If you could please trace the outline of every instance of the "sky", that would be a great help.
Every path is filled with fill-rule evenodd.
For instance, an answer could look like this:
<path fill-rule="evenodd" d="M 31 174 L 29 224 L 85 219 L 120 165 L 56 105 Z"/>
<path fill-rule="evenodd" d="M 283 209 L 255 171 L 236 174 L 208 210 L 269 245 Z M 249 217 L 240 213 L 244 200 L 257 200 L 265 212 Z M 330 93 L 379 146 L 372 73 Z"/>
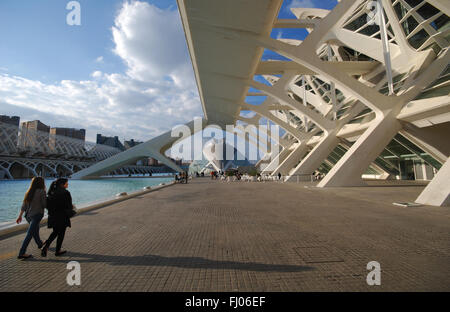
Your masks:
<path fill-rule="evenodd" d="M 87 141 L 94 141 L 97 133 L 110 136 L 117 135 L 122 141 L 132 139 L 144 141 L 203 114 L 182 25 L 175 0 L 79 0 L 81 7 L 81 25 L 68 26 L 66 19 L 71 10 L 65 8 L 70 0 L 0 0 L 0 114 L 21 116 L 21 121 L 38 119 L 51 127 L 70 127 L 87 129 Z M 295 18 L 288 9 L 293 6 L 319 7 L 330 9 L 338 2 L 334 0 L 287 0 L 280 10 L 279 18 Z M 272 37 L 292 38 L 300 36 L 297 30 L 280 29 L 273 32 Z M 274 54 L 267 50 L 263 58 L 277 58 Z"/>

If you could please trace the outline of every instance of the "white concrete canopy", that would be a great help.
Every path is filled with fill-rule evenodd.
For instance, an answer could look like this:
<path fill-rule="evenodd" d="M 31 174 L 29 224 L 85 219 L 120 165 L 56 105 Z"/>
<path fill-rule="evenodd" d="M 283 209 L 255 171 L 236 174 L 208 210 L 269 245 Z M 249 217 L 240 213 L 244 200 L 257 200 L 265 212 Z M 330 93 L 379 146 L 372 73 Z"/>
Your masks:
<path fill-rule="evenodd" d="M 450 122 L 449 71 L 450 55 L 448 37 L 448 0 L 422 0 L 413 8 L 404 0 L 381 0 L 386 17 L 384 27 L 370 26 L 366 15 L 370 13 L 367 0 L 341 0 L 332 11 L 312 8 L 292 8 L 293 19 L 279 19 L 279 12 L 284 0 L 177 0 L 197 83 L 206 124 L 235 125 L 238 120 L 256 125 L 262 117 L 282 127 L 290 136 L 291 140 L 283 140 L 283 150 L 276 158 L 278 162 L 268 166 L 270 172 L 282 171 L 285 175 L 312 174 L 324 162 L 332 167 L 318 187 L 334 187 L 363 185 L 362 175 L 398 133 L 402 134 L 443 165 L 447 156 L 443 140 L 430 140 L 429 132 L 416 129 Z M 147 142 L 139 149 L 118 156 L 109 162 L 115 165 L 143 153 L 161 155 L 161 146 L 173 142 L 165 135 Z M 272 30 L 277 28 L 306 29 L 309 34 L 306 38 L 272 38 Z M 345 140 L 354 142 L 334 165 L 326 159 L 331 151 Z M 261 60 L 265 49 L 275 52 L 289 60 Z M 267 97 L 261 104 L 251 104 L 246 97 Z M 241 111 L 251 111 L 258 114 L 253 118 L 242 118 Z M 434 15 L 426 17 L 420 8 L 428 8 Z M 416 23 L 404 23 L 408 17 L 414 19 Z M 430 183 L 430 189 L 436 189 L 436 183 Z M 99 168 L 111 168 L 103 163 Z M 380 165 L 371 165 L 381 171 Z M 379 176 L 389 176 L 384 171 Z"/>
<path fill-rule="evenodd" d="M 361 175 L 396 134 L 403 129 L 405 122 L 420 121 L 442 115 L 441 120 L 450 120 L 446 115 L 450 111 L 448 94 L 436 102 L 430 99 L 419 100 L 415 99 L 423 90 L 437 79 L 450 59 L 445 33 L 433 30 L 421 23 L 414 32 L 424 29 L 430 37 L 429 42 L 436 42 L 442 50 L 438 55 L 431 48 L 411 47 L 411 35 L 406 36 L 391 1 L 382 1 L 387 16 L 390 63 L 394 77 L 394 95 L 386 96 L 383 92 L 386 82 L 385 61 L 381 41 L 374 30 L 373 35 L 360 31 L 366 27 L 363 22 L 358 29 L 352 29 L 352 23 L 367 14 L 367 1 L 342 0 L 332 11 L 307 8 L 292 8 L 297 20 L 277 19 L 282 0 L 245 1 L 226 1 L 178 0 L 180 11 L 205 113 L 209 120 L 219 124 L 226 118 L 217 113 L 227 105 L 228 118 L 239 119 L 240 110 L 250 110 L 278 124 L 299 140 L 298 144 L 284 149 L 282 153 L 285 173 L 313 172 L 341 138 L 357 137 L 356 142 L 330 171 L 319 186 L 324 187 L 362 184 Z M 306 28 L 310 34 L 304 39 L 275 39 L 270 37 L 273 28 Z M 269 49 L 289 59 L 289 61 L 261 60 L 263 49 Z M 288 168 L 302 159 L 303 151 L 300 147 L 309 145 L 308 141 L 314 141 L 314 149 L 297 169 Z M 348 123 L 367 109 L 373 112 L 375 118 L 359 123 Z M 268 96 L 261 106 L 245 103 L 246 96 Z M 447 7 L 443 1 L 436 0 L 427 2 L 443 12 Z M 322 129 L 324 134 L 320 142 L 314 139 L 310 129 Z M 411 8 L 402 0 L 397 0 L 420 21 L 416 8 Z M 301 122 L 296 125 L 283 115 L 291 114 L 300 118 Z M 307 90 L 297 82 L 304 74 L 307 78 Z M 263 75 L 272 85 L 261 83 L 254 75 Z M 333 120 L 340 109 L 348 106 L 353 107 Z M 340 90 L 339 101 L 329 88 Z M 346 54 L 349 49 L 355 52 L 353 56 Z M 248 93 L 249 87 L 259 90 Z M 421 144 L 424 150 L 433 150 Z M 326 58 L 326 46 L 330 47 Z M 227 99 L 221 102 L 216 99 Z"/>

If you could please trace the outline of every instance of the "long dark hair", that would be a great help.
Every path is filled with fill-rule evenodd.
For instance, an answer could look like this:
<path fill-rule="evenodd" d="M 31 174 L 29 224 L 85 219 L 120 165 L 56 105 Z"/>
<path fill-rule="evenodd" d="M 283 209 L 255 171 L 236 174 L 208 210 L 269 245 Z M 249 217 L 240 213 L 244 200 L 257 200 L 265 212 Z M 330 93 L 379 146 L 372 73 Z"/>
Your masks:
<path fill-rule="evenodd" d="M 33 198 L 34 195 L 36 190 L 39 189 L 44 189 L 45 191 L 45 182 L 43 177 L 34 177 L 31 182 L 30 186 L 26 193 L 24 197 L 24 202 L 29 203 L 30 203 Z"/>
<path fill-rule="evenodd" d="M 58 179 L 52 182 L 48 191 L 48 195 L 50 195 L 56 191 L 58 189 L 63 189 L 63 187 L 68 181 L 68 179 L 64 178 L 58 178 Z"/>

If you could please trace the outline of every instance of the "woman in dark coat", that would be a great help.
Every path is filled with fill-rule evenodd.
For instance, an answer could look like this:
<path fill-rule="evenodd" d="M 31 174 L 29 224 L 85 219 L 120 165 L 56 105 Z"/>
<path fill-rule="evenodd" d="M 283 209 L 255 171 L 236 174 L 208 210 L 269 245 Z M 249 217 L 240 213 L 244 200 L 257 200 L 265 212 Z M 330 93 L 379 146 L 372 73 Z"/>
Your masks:
<path fill-rule="evenodd" d="M 72 200 L 70 193 L 67 189 L 68 187 L 68 180 L 64 178 L 59 178 L 51 184 L 48 194 L 47 202 L 48 216 L 48 228 L 53 228 L 53 232 L 52 232 L 42 248 L 41 255 L 46 258 L 48 248 L 56 237 L 57 241 L 55 256 L 59 256 L 67 252 L 61 250 L 62 244 L 64 239 L 66 228 L 71 226 L 70 216 L 73 209 Z"/>

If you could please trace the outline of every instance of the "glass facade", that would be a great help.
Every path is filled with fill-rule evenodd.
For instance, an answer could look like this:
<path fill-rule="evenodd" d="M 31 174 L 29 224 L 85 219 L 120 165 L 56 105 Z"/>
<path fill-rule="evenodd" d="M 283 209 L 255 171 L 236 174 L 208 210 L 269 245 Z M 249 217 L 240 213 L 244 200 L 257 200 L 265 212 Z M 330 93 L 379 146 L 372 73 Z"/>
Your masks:
<path fill-rule="evenodd" d="M 370 166 L 365 173 L 367 175 L 378 175 L 383 173 L 383 171 L 397 177 L 402 180 L 431 180 L 442 165 L 442 164 L 399 133 L 394 138 L 385 148 L 382 153 L 378 156 L 374 162 L 375 166 Z M 345 142 L 345 145 L 341 144 L 336 147 L 329 155 L 319 168 L 319 172 L 326 174 L 330 171 L 335 164 L 341 159 L 354 142 Z"/>

